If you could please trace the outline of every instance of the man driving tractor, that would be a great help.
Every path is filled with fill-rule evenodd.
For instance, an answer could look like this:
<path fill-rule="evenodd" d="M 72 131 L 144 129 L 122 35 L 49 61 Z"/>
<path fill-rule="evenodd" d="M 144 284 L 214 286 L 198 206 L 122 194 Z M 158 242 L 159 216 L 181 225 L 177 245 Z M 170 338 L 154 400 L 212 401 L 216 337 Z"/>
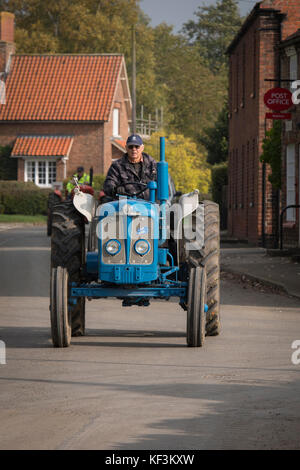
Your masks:
<path fill-rule="evenodd" d="M 113 197 L 117 194 L 133 194 L 139 192 L 142 187 L 141 183 L 147 184 L 150 181 L 157 179 L 157 170 L 156 161 L 149 155 L 143 151 L 144 149 L 142 138 L 137 134 L 133 134 L 128 137 L 126 144 L 127 153 L 124 154 L 122 158 L 112 163 L 108 171 L 103 188 L 104 193 L 108 196 Z M 147 188 L 139 197 L 145 199 L 149 199 L 149 191 Z"/>

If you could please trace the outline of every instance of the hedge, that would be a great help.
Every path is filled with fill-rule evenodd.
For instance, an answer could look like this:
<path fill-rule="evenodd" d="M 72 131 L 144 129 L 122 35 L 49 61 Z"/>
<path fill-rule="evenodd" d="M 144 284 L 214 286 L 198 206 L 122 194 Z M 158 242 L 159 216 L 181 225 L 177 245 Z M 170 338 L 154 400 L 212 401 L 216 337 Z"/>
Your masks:
<path fill-rule="evenodd" d="M 47 215 L 48 197 L 49 193 L 54 190 L 50 188 L 42 189 L 31 182 L 25 182 L 2 180 L 4 181 L 0 181 L 0 214 L 12 214 L 35 215 L 40 214 Z M 102 189 L 105 178 L 105 175 L 100 174 L 96 174 L 93 179 L 95 192 L 96 193 Z M 67 179 L 63 181 L 65 186 L 70 179 Z"/>
<path fill-rule="evenodd" d="M 47 210 L 48 196 L 52 189 L 41 189 L 31 182 L 5 181 L 0 181 L 0 213 L 11 214 L 36 215 L 39 214 L 47 215 Z"/>

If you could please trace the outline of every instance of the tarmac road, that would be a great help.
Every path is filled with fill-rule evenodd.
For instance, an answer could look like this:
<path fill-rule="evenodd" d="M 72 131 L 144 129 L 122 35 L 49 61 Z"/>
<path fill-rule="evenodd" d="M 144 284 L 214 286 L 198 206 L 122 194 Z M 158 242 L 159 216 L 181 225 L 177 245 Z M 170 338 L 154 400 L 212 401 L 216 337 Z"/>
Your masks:
<path fill-rule="evenodd" d="M 0 257 L 1 263 L 0 286 L 0 339 L 6 343 L 6 364 L 0 364 L 0 449 L 113 449 L 117 450 L 148 449 L 300 449 L 300 364 L 292 364 L 292 342 L 300 339 L 300 300 L 243 287 L 225 278 L 222 282 L 222 332 L 220 336 L 207 338 L 203 348 L 187 348 L 185 337 L 185 314 L 176 302 L 154 302 L 147 308 L 122 308 L 119 300 L 102 300 L 87 302 L 87 337 L 73 338 L 71 347 L 64 349 L 53 348 L 50 340 L 48 287 L 49 283 L 49 242 L 43 227 L 29 227 L 0 232 Z"/>

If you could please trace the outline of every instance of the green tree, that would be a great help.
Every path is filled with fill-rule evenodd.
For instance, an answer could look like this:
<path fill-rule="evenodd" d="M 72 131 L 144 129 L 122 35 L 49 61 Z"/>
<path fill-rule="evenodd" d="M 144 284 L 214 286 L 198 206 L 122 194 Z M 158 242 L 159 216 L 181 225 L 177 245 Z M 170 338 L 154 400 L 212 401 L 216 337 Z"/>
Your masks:
<path fill-rule="evenodd" d="M 17 33 L 16 38 L 18 52 L 35 53 L 37 47 L 42 52 L 72 53 L 121 52 L 128 53 L 130 45 L 130 29 L 132 25 L 137 23 L 139 16 L 138 0 L 56 0 L 49 2 L 42 0 L 0 0 L 0 8 L 14 13 L 16 18 Z M 39 37 L 42 41 L 41 45 L 36 41 Z"/>
<path fill-rule="evenodd" d="M 170 173 L 174 181 L 176 189 L 184 193 L 199 189 L 200 193 L 205 194 L 209 192 L 211 180 L 211 175 L 210 170 L 205 160 L 205 155 L 199 152 L 196 145 L 192 140 L 181 135 L 172 133 L 166 139 L 166 159 L 168 163 Z M 149 142 L 146 142 L 145 147 L 147 153 L 157 160 L 159 160 L 159 138 L 165 133 L 162 131 L 153 134 Z"/>
<path fill-rule="evenodd" d="M 227 100 L 226 100 L 222 109 L 218 115 L 217 119 L 213 127 L 205 128 L 202 136 L 199 141 L 204 145 L 207 151 L 207 162 L 212 165 L 227 161 L 228 157 L 228 139 L 229 135 L 228 122 L 228 104 Z"/>
<path fill-rule="evenodd" d="M 214 122 L 216 114 L 221 108 L 226 95 L 226 79 L 222 76 L 214 76 L 201 61 L 196 47 L 188 44 L 185 37 L 172 34 L 172 28 L 163 24 L 155 29 L 156 71 L 157 80 L 168 105 L 168 120 L 169 128 L 175 132 L 186 136 L 199 143 L 201 134 L 204 127 L 208 127 Z"/>
<path fill-rule="evenodd" d="M 260 158 L 261 161 L 266 163 L 270 165 L 272 172 L 268 177 L 269 180 L 274 188 L 279 189 L 281 188 L 281 141 L 282 123 L 278 120 L 274 120 L 273 126 L 270 130 L 266 132 L 266 136 L 263 142 L 262 149 L 263 147 L 263 152 Z"/>
<path fill-rule="evenodd" d="M 197 7 L 199 9 L 195 12 L 196 20 L 190 20 L 183 26 L 183 31 L 192 44 L 197 45 L 199 54 L 205 61 L 212 72 L 217 73 L 227 68 L 227 58 L 225 53 L 227 48 L 235 35 L 241 26 L 243 20 L 240 15 L 238 9 L 237 0 L 218 0 L 215 5 Z"/>

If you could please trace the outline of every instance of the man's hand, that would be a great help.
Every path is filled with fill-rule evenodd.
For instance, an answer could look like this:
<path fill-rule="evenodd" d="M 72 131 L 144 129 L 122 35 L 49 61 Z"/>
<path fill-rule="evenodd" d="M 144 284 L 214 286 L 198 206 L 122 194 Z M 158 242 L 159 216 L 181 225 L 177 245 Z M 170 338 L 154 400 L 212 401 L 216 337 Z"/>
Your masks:
<path fill-rule="evenodd" d="M 122 195 L 126 194 L 126 190 L 124 186 L 118 186 L 115 190 L 115 195 L 118 194 Z"/>

